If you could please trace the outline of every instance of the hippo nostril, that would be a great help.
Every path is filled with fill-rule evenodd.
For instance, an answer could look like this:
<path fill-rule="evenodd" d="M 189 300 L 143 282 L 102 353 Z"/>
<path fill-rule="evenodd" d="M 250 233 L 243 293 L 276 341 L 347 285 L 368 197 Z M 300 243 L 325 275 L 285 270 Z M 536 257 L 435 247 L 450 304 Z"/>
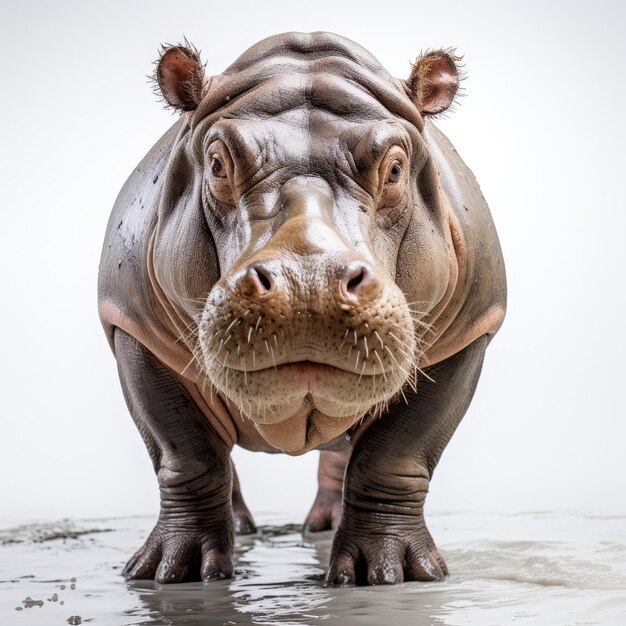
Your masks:
<path fill-rule="evenodd" d="M 360 301 L 365 300 L 369 300 L 377 294 L 380 289 L 380 281 L 377 279 L 376 274 L 366 263 L 361 262 L 352 263 L 345 268 L 343 277 L 340 282 L 340 288 L 344 296 L 352 300 L 356 299 Z"/>
<path fill-rule="evenodd" d="M 271 289 L 271 282 L 267 274 L 261 269 L 257 267 L 256 270 L 257 275 L 260 281 L 264 288 L 268 291 Z"/>
<path fill-rule="evenodd" d="M 260 266 L 256 265 L 248 268 L 248 275 L 253 281 L 256 285 L 258 291 L 262 293 L 271 291 L 273 284 L 269 272 Z"/>
<path fill-rule="evenodd" d="M 347 285 L 347 291 L 351 293 L 355 290 L 362 281 L 365 275 L 365 270 L 361 269 L 357 275 L 348 280 Z"/>

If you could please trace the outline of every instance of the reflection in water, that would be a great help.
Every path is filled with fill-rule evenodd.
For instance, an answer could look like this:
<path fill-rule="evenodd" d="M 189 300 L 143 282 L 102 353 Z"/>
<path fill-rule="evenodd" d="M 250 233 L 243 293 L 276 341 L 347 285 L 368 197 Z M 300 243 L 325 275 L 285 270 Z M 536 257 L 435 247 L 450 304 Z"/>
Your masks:
<path fill-rule="evenodd" d="M 327 607 L 331 599 L 327 589 L 322 586 L 324 555 L 316 547 L 330 545 L 331 533 L 324 533 L 325 537 L 317 542 L 304 542 L 299 527 L 261 527 L 259 536 L 247 542 L 241 542 L 236 553 L 236 561 L 242 570 L 242 575 L 235 578 L 230 586 L 229 591 L 234 599 L 236 610 L 251 617 L 254 624 L 302 624 L 328 615 Z"/>
<path fill-rule="evenodd" d="M 128 583 L 130 589 L 136 591 L 144 604 L 143 613 L 151 616 L 151 620 L 139 623 L 152 624 L 155 618 L 162 618 L 173 623 L 205 623 L 209 615 L 216 624 L 266 624 L 297 625 L 308 624 L 331 617 L 328 607 L 332 599 L 330 591 L 322 585 L 324 570 L 321 564 L 327 559 L 332 539 L 332 533 L 322 533 L 312 541 L 302 539 L 299 525 L 261 526 L 257 535 L 238 538 L 234 557 L 236 574 L 231 581 L 164 586 L 143 582 Z"/>
<path fill-rule="evenodd" d="M 431 515 L 431 527 L 453 574 L 441 583 L 410 583 L 389 587 L 333 589 L 322 586 L 332 540 L 331 532 L 303 539 L 298 525 L 281 525 L 267 515 L 258 535 L 236 539 L 235 577 L 229 581 L 159 586 L 150 581 L 126 582 L 120 576 L 122 563 L 142 541 L 153 520 L 145 518 L 83 522 L 67 528 L 59 524 L 0 531 L 0 624 L 64 624 L 72 616 L 81 616 L 82 622 L 115 626 L 131 624 L 278 625 L 322 624 L 329 626 L 511 624 L 626 624 L 626 518 L 596 518 L 538 513 L 513 516 L 466 514 Z M 91 531 L 106 527 L 111 531 L 92 535 Z"/>

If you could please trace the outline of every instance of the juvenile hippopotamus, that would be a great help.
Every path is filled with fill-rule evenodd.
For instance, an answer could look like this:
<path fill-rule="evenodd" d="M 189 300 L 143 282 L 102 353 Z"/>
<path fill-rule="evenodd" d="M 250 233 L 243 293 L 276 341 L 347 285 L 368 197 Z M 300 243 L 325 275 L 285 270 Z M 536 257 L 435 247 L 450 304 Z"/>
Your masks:
<path fill-rule="evenodd" d="M 116 359 L 126 401 L 151 457 L 158 480 L 162 505 L 154 531 L 125 567 L 126 577 L 167 583 L 232 576 L 233 531 L 254 532 L 254 523 L 242 497 L 229 453 L 235 444 L 250 450 L 298 455 L 320 449 L 319 493 L 304 525 L 307 532 L 336 528 L 326 582 L 331 585 L 378 584 L 442 579 L 448 570 L 424 522 L 423 508 L 433 471 L 468 406 L 477 385 L 485 350 L 504 319 L 506 292 L 502 255 L 491 217 L 475 178 L 431 119 L 451 107 L 460 82 L 459 59 L 452 51 L 432 50 L 417 58 L 406 80 L 391 77 L 370 53 L 347 39 L 329 33 L 288 33 L 265 39 L 247 51 L 220 75 L 207 77 L 197 50 L 188 44 L 163 48 L 156 70 L 157 85 L 166 103 L 181 113 L 177 122 L 155 145 L 128 179 L 114 206 L 106 234 L 99 276 L 99 313 Z"/>

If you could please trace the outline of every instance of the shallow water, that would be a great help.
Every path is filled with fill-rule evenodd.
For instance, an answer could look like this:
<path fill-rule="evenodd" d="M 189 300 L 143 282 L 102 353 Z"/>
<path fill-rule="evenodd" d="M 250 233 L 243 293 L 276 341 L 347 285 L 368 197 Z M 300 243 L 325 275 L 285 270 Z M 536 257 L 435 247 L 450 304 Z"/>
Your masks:
<path fill-rule="evenodd" d="M 148 581 L 128 583 L 119 575 L 124 562 L 142 542 L 155 520 L 147 517 L 28 525 L 0 530 L 0 624 L 42 625 L 88 623 L 116 626 L 133 624 L 280 625 L 323 624 L 327 626 L 376 625 L 557 624 L 561 625 L 626 624 L 626 517 L 599 517 L 541 513 L 510 515 L 453 513 L 430 515 L 430 527 L 452 574 L 441 583 L 409 583 L 388 587 L 325 588 L 321 582 L 328 560 L 332 536 L 329 532 L 304 540 L 297 526 L 273 515 L 260 515 L 261 530 L 257 535 L 237 538 L 235 557 L 236 576 L 229 581 L 161 586 Z"/>

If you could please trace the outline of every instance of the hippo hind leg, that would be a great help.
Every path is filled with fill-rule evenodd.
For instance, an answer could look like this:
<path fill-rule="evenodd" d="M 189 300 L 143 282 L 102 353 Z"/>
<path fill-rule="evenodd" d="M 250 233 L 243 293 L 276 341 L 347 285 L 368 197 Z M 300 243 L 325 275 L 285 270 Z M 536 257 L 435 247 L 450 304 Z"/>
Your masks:
<path fill-rule="evenodd" d="M 321 451 L 318 470 L 318 491 L 314 502 L 304 522 L 303 533 L 317 532 L 327 530 L 336 530 L 341 520 L 342 508 L 343 484 L 345 469 L 349 459 L 349 454 Z"/>
<path fill-rule="evenodd" d="M 258 532 L 252 516 L 244 500 L 241 492 L 239 480 L 236 472 L 234 464 L 231 459 L 232 474 L 233 476 L 232 499 L 232 504 L 234 528 L 236 534 L 241 535 L 253 534 Z"/>

